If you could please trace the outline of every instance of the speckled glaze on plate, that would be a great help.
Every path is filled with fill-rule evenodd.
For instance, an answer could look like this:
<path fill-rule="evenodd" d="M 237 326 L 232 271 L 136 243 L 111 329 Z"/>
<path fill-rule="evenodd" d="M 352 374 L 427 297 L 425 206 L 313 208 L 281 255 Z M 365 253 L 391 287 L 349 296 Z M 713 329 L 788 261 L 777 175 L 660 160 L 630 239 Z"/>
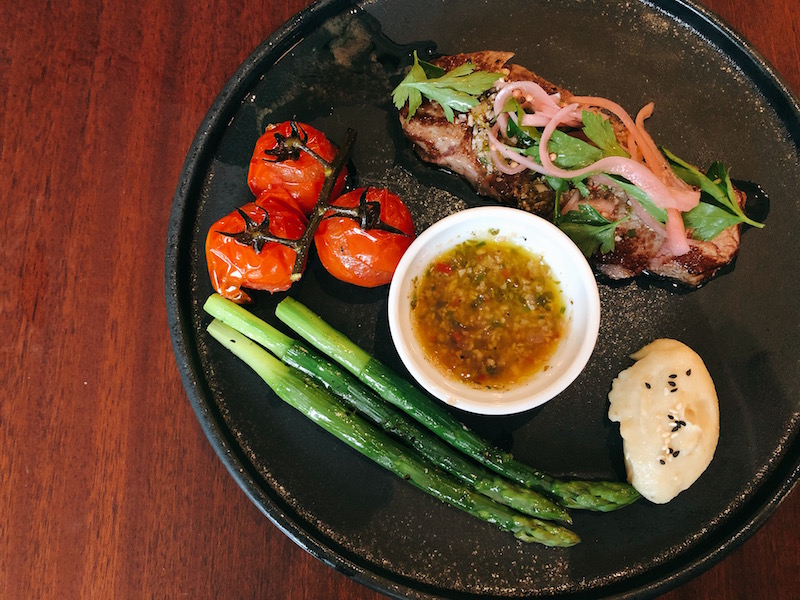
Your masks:
<path fill-rule="evenodd" d="M 276 525 L 310 553 L 362 583 L 398 598 L 638 597 L 658 594 L 709 567 L 758 528 L 793 486 L 800 471 L 800 370 L 796 298 L 800 297 L 800 279 L 794 277 L 800 182 L 800 113 L 797 102 L 767 64 L 742 39 L 706 11 L 689 2 L 473 1 L 376 0 L 369 2 L 322 1 L 296 16 L 252 54 L 222 91 L 201 126 L 186 159 L 175 196 L 166 249 L 166 298 L 175 355 L 189 397 L 212 446 L 245 492 Z M 488 49 L 516 51 L 516 61 L 574 92 L 611 96 L 633 112 L 652 99 L 657 107 L 647 126 L 657 141 L 697 165 L 723 159 L 736 179 L 760 183 L 771 199 L 765 230 L 746 232 L 736 266 L 698 291 L 686 293 L 643 281 L 601 286 L 602 322 L 596 351 L 575 383 L 544 407 L 508 418 L 458 414 L 465 422 L 525 460 L 549 472 L 591 478 L 624 478 L 621 443 L 616 426 L 607 419 L 607 394 L 614 375 L 631 364 L 628 355 L 657 337 L 672 337 L 687 343 L 705 359 L 720 396 L 721 434 L 715 460 L 697 483 L 666 506 L 639 503 L 615 514 L 573 514 L 582 543 L 570 549 L 549 549 L 520 542 L 419 492 L 332 438 L 273 396 L 258 378 L 205 334 L 204 300 L 212 292 L 202 251 L 206 232 L 215 220 L 252 198 L 246 184 L 247 165 L 256 140 L 266 124 L 296 117 L 325 131 L 335 143 L 350 126 L 359 132 L 353 160 L 359 185 L 385 185 L 408 200 L 419 231 L 456 210 L 486 203 L 455 177 L 420 164 L 402 135 L 389 97 L 414 49 L 447 53 Z M 389 336 L 386 311 L 387 289 L 361 290 L 334 281 L 313 259 L 305 277 L 290 292 L 387 364 L 401 369 Z M 252 310 L 269 321 L 278 298 L 259 294 Z"/>

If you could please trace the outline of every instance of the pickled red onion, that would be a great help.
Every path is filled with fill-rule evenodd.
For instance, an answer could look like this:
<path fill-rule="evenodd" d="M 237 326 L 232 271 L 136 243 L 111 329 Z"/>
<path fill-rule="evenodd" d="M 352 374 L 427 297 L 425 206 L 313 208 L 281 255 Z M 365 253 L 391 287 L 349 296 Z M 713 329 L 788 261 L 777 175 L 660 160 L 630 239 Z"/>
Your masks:
<path fill-rule="evenodd" d="M 553 133 L 560 124 L 563 116 L 571 113 L 574 109 L 574 105 L 567 105 L 561 109 L 544 129 L 539 146 L 539 156 L 546 175 L 568 179 L 601 172 L 620 175 L 644 191 L 653 201 L 656 205 L 664 209 L 671 208 L 682 210 L 684 198 L 675 194 L 676 190 L 670 188 L 642 163 L 623 157 L 611 156 L 603 158 L 581 169 L 571 170 L 562 169 L 554 165 L 550 159 L 547 145 Z M 699 201 L 699 192 L 696 193 Z"/>
<path fill-rule="evenodd" d="M 680 256 L 689 252 L 690 247 L 686 237 L 685 229 L 681 214 L 677 209 L 671 208 L 667 210 L 666 235 L 666 241 L 667 247 L 671 254 L 675 256 Z"/>
<path fill-rule="evenodd" d="M 495 166 L 502 170 L 501 165 L 504 161 L 497 160 L 499 156 L 515 162 L 528 169 L 540 174 L 547 175 L 546 170 L 540 165 L 528 157 L 512 150 L 497 137 L 499 125 L 495 124 L 487 133 L 490 143 L 490 152 L 495 162 Z"/>
<path fill-rule="evenodd" d="M 592 96 L 575 96 L 571 100 L 587 106 L 595 106 L 606 110 L 615 115 L 627 129 L 630 137 L 639 149 L 645 161 L 652 167 L 666 165 L 665 161 L 650 137 L 643 134 L 625 109 L 615 102 L 605 98 Z"/>
<path fill-rule="evenodd" d="M 501 155 L 498 150 L 498 147 L 501 143 L 497 140 L 496 133 L 501 127 L 505 129 L 507 118 L 503 119 L 505 115 L 501 115 L 490 131 L 488 136 L 490 141 L 489 150 L 494 166 L 497 170 L 505 174 L 514 175 L 519 173 L 530 167 L 516 159 L 518 155 L 512 152 L 508 155 Z M 504 156 L 516 164 L 510 164 L 503 159 Z"/>
<path fill-rule="evenodd" d="M 675 206 L 680 212 L 685 212 L 695 207 L 699 202 L 700 194 L 675 175 L 665 158 L 644 128 L 643 124 L 645 119 L 652 115 L 654 104 L 649 103 L 639 111 L 636 123 L 632 120 L 628 113 L 618 104 L 605 98 L 590 96 L 573 96 L 572 101 L 605 109 L 618 117 L 628 131 L 631 146 L 634 151 L 630 153 L 634 160 L 638 160 L 640 152 L 649 169 L 671 189 Z M 669 206 L 660 206 L 665 209 Z"/>
<path fill-rule="evenodd" d="M 635 199 L 631 198 L 630 201 L 633 211 L 636 215 L 644 224 L 662 237 L 666 237 L 667 235 L 666 229 L 664 225 L 650 214 L 641 204 L 640 202 Z"/>
<path fill-rule="evenodd" d="M 534 112 L 523 117 L 521 125 L 528 126 L 542 127 L 561 107 L 557 104 L 561 94 L 550 95 L 538 84 L 532 81 L 514 81 L 502 85 L 494 100 L 493 109 L 496 115 L 501 114 L 508 99 L 516 92 L 523 94 L 533 107 Z M 577 114 L 573 114 L 569 120 L 565 120 L 565 124 L 571 126 L 577 126 L 581 124 L 581 116 L 579 111 Z"/>
<path fill-rule="evenodd" d="M 643 127 L 644 120 L 652 114 L 652 103 L 645 106 L 637 115 L 637 123 L 633 121 L 624 109 L 610 100 L 594 97 L 572 97 L 573 102 L 561 107 L 535 82 L 516 82 L 504 86 L 497 95 L 494 105 L 496 114 L 501 115 L 506 101 L 516 89 L 528 91 L 533 99 L 540 103 L 536 113 L 529 115 L 528 123 L 546 123 L 539 144 L 539 157 L 541 165 L 530 159 L 513 151 L 496 137 L 501 123 L 506 124 L 508 116 L 503 118 L 489 131 L 490 150 L 494 163 L 501 172 L 513 174 L 527 168 L 544 175 L 568 179 L 599 173 L 608 173 L 622 176 L 645 192 L 656 205 L 666 210 L 668 215 L 667 225 L 663 228 L 653 220 L 646 217 L 642 219 L 651 229 L 665 236 L 666 250 L 675 256 L 684 254 L 690 250 L 680 212 L 692 209 L 699 201 L 699 192 L 691 188 L 675 176 L 665 159 Z M 581 169 L 568 170 L 557 167 L 550 158 L 548 147 L 549 141 L 557 127 L 575 119 L 580 102 L 609 110 L 621 120 L 628 130 L 630 139 L 630 147 L 636 150 L 633 158 L 611 156 L 603 158 Z M 508 165 L 501 157 L 514 161 L 516 166 Z M 636 160 L 639 151 L 645 161 Z"/>

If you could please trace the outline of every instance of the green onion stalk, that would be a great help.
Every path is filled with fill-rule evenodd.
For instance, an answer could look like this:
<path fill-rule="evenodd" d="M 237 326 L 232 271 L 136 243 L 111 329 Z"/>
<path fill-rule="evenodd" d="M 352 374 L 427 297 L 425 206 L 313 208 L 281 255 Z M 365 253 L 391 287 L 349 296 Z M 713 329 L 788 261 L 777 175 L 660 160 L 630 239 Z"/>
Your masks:
<path fill-rule="evenodd" d="M 277 396 L 295 408 L 337 438 L 383 467 L 427 493 L 480 519 L 512 533 L 518 539 L 525 542 L 536 542 L 550 546 L 570 546 L 579 542 L 578 536 L 561 525 L 521 514 L 510 508 L 473 491 L 430 464 L 415 451 L 403 445 L 346 408 L 327 390 L 300 372 L 283 363 L 252 341 L 216 318 L 208 327 L 208 333 L 252 368 L 272 389 Z"/>
<path fill-rule="evenodd" d="M 564 479 L 554 477 L 517 460 L 509 453 L 498 448 L 467 427 L 447 410 L 350 340 L 297 300 L 287 297 L 279 303 L 275 315 L 289 327 L 313 346 L 336 361 L 385 400 L 400 409 L 455 448 L 507 479 L 551 497 L 567 508 L 607 512 L 629 505 L 640 497 L 634 488 L 625 482 Z"/>
<path fill-rule="evenodd" d="M 203 306 L 206 312 L 267 349 L 283 362 L 317 381 L 349 406 L 373 423 L 415 449 L 428 460 L 477 492 L 528 515 L 543 519 L 571 523 L 571 518 L 564 508 L 542 494 L 506 480 L 455 450 L 438 437 L 382 399 L 341 366 L 316 352 L 301 341 L 291 338 L 237 304 L 214 293 Z"/>

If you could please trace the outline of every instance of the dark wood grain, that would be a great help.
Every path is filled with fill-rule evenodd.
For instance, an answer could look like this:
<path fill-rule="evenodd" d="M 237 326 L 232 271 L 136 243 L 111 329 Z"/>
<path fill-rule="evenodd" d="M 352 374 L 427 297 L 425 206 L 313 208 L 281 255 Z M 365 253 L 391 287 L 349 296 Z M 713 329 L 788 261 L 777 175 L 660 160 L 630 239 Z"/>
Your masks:
<path fill-rule="evenodd" d="M 0 11 L 0 91 L 3 100 L 0 169 L 3 209 L 0 315 L 4 341 L 0 346 L 0 598 L 202 598 L 377 599 L 382 597 L 317 561 L 283 535 L 246 498 L 218 460 L 198 425 L 179 379 L 170 345 L 163 296 L 163 255 L 169 211 L 180 168 L 195 132 L 214 97 L 253 48 L 309 2 L 143 0 L 139 2 L 67 0 L 50 3 L 3 2 Z M 800 581 L 800 492 L 795 491 L 752 538 L 715 567 L 666 595 L 667 599 L 768 597 L 797 598 Z M 800 14 L 795 0 L 708 0 L 704 3 L 744 35 L 773 65 L 794 92 L 800 93 Z"/>

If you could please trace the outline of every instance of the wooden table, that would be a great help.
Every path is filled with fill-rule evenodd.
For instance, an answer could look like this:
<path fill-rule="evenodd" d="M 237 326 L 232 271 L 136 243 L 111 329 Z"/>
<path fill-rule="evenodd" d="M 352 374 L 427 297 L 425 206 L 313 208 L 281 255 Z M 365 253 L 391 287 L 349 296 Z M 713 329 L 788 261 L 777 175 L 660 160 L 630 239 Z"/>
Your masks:
<path fill-rule="evenodd" d="M 0 414 L 0 598 L 204 598 L 375 599 L 382 597 L 318 562 L 284 536 L 252 505 L 226 471 L 202 433 L 178 377 L 168 334 L 163 289 L 163 250 L 171 201 L 187 148 L 214 97 L 251 50 L 309 2 L 305 0 L 220 2 L 66 0 L 54 3 L 4 2 L 0 15 L 0 89 L 3 99 L 0 178 L 5 207 L 0 281 L 8 285 L 0 303 L 3 329 Z M 717 566 L 664 597 L 707 598 L 796 597 L 800 592 L 800 492 L 794 491 L 762 529 Z M 705 4 L 743 34 L 775 67 L 795 93 L 800 93 L 800 13 L 795 0 L 705 0 Z"/>

